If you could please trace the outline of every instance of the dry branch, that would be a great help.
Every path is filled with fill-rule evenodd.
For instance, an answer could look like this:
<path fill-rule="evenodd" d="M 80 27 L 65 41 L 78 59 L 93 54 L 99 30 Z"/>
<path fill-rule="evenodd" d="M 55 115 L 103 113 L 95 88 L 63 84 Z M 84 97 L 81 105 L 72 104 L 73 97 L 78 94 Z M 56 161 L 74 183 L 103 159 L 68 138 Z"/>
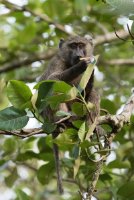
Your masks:
<path fill-rule="evenodd" d="M 34 62 L 43 60 L 47 60 L 54 56 L 55 52 L 55 50 L 51 51 L 51 50 L 48 51 L 37 55 L 37 54 L 25 57 L 26 58 L 18 58 L 16 61 L 16 59 L 9 63 L 7 63 L 0 67 L 0 73 L 2 73 L 16 69 L 16 68 L 25 67 L 28 65 L 29 65 Z"/>
<path fill-rule="evenodd" d="M 108 124 L 112 126 L 112 129 L 113 127 L 115 131 L 116 129 L 116 132 L 119 132 L 120 130 L 124 125 L 124 124 L 128 124 L 130 122 L 130 118 L 132 114 L 134 107 L 134 92 L 128 100 L 124 107 L 122 112 L 119 114 L 115 115 L 111 115 L 101 116 L 98 120 L 98 124 Z"/>
<path fill-rule="evenodd" d="M 96 46 L 104 43 L 109 42 L 116 40 L 120 40 L 119 39 L 116 35 L 115 32 L 110 32 L 109 33 L 102 35 L 97 36 L 94 41 L 95 45 Z M 117 31 L 116 32 L 120 37 L 124 39 L 128 37 L 129 35 L 129 33 L 123 29 L 121 29 Z"/>
<path fill-rule="evenodd" d="M 17 136 L 21 138 L 25 138 L 33 136 L 33 135 L 44 134 L 43 130 L 40 128 L 35 128 L 31 129 L 25 129 L 13 131 L 6 131 L 0 130 L 0 135 L 6 135 L 13 136 Z"/>
<path fill-rule="evenodd" d="M 130 118 L 134 109 L 134 92 L 128 100 L 123 109 L 121 113 L 116 115 L 111 115 L 101 116 L 98 120 L 98 124 L 100 125 L 104 124 L 108 124 L 112 127 L 112 131 L 107 137 L 105 141 L 105 143 L 104 147 L 106 150 L 110 148 L 110 145 L 116 135 L 121 129 L 124 125 L 129 123 L 130 122 Z M 93 174 L 91 183 L 88 189 L 87 198 L 86 196 L 85 200 L 91 200 L 92 195 L 93 196 L 96 186 L 98 180 L 102 169 L 103 167 L 103 163 L 105 162 L 106 158 L 109 154 L 107 152 L 106 155 L 102 156 L 102 160 L 101 158 L 97 163 L 96 168 Z"/>
<path fill-rule="evenodd" d="M 88 188 L 86 198 L 85 195 L 85 191 L 82 195 L 81 191 L 82 198 L 86 200 L 90 200 L 94 193 L 96 186 L 98 180 L 102 169 L 103 168 L 103 164 L 107 157 L 109 155 L 110 147 L 110 145 L 116 135 L 121 129 L 124 125 L 129 123 L 130 122 L 130 118 L 134 109 L 134 93 L 133 93 L 128 100 L 123 109 L 121 113 L 116 115 L 107 115 L 99 117 L 98 121 L 98 125 L 107 124 L 109 124 L 112 128 L 112 132 L 107 135 L 105 140 L 104 149 L 102 150 L 109 150 L 109 151 L 106 151 L 106 154 L 102 156 L 100 160 L 97 162 L 96 163 L 96 169 L 95 169 L 93 174 L 91 183 Z M 0 131 L 0 134 L 3 135 L 17 136 L 21 138 L 25 138 L 40 134 L 44 134 L 43 130 L 40 128 L 36 128 L 34 129 L 23 129 L 19 131 Z"/>
<path fill-rule="evenodd" d="M 21 58 L 21 57 L 16 60 L 16 59 L 9 63 L 7 63 L 1 66 L 0 69 L 0 73 L 2 73 L 10 71 L 21 67 L 25 67 L 36 61 L 45 60 L 49 59 L 53 57 L 56 51 L 57 50 L 48 50 L 48 52 L 45 52 L 40 54 L 30 55 L 24 58 Z M 101 45 L 103 43 L 107 42 L 111 42 L 112 40 L 116 40 L 118 39 L 115 34 L 116 33 L 112 32 L 104 35 L 97 36 L 94 40 L 95 45 Z M 134 64 L 134 60 L 128 59 L 119 59 L 108 61 L 108 64 L 113 65 L 115 64 L 120 65 L 125 65 L 123 64 L 132 65 Z M 123 30 L 119 30 L 118 32 L 120 33 L 122 37 L 126 38 L 129 34 Z"/>
<path fill-rule="evenodd" d="M 44 14 L 38 13 L 32 10 L 25 6 L 22 6 L 22 7 L 8 1 L 6 0 L 1 1 L 4 3 L 6 7 L 12 10 L 13 9 L 15 10 L 24 12 L 25 11 L 29 12 L 32 16 L 38 17 L 39 19 L 44 21 L 45 22 L 50 25 L 51 24 L 53 24 L 56 28 L 65 33 L 68 35 L 72 35 L 65 29 L 64 25 L 62 25 L 54 21 L 48 16 L 44 13 L 42 13 Z"/>
<path fill-rule="evenodd" d="M 119 65 L 117 66 L 121 65 L 125 65 L 126 67 L 126 65 L 130 66 L 134 66 L 134 59 L 133 58 L 131 59 L 114 59 L 107 61 L 105 61 L 105 64 L 112 65 Z"/>

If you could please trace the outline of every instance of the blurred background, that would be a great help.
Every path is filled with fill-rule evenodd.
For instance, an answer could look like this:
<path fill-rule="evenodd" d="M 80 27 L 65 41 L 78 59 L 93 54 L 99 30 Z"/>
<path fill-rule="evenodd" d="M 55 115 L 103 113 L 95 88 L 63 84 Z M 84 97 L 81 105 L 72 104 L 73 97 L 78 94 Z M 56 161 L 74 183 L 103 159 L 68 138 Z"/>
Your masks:
<path fill-rule="evenodd" d="M 97 0 L 17 0 L 0 0 L 0 110 L 6 108 L 9 104 L 5 90 L 7 82 L 12 79 L 24 81 L 32 89 L 47 66 L 47 64 L 57 50 L 60 38 L 66 38 L 74 33 L 82 36 L 90 34 L 93 37 L 95 46 L 94 55 L 100 54 L 95 71 L 95 85 L 101 96 L 101 107 L 107 110 L 111 114 L 116 114 L 127 100 L 134 85 L 134 4 L 133 0 L 124 1 L 120 0 Z M 0 135 L 0 200 L 21 200 L 25 199 L 46 200 L 50 200 L 67 199 L 72 200 L 81 199 L 78 195 L 78 185 L 65 180 L 65 194 L 59 198 L 56 192 L 56 182 L 54 178 L 54 168 L 46 167 L 45 163 L 52 158 L 52 153 L 47 140 L 44 147 L 45 137 L 33 137 L 23 140 L 18 138 Z M 113 145 L 113 150 L 102 175 L 98 183 L 98 193 L 94 199 L 103 200 L 113 200 L 120 199 L 129 200 L 134 199 L 134 165 L 134 116 L 129 127 L 124 127 L 120 134 L 118 134 Z M 63 173 L 72 166 L 70 161 L 66 159 L 64 164 L 66 165 Z M 38 127 L 37 122 L 31 121 L 30 127 Z M 45 152 L 46 158 L 42 157 Z"/>

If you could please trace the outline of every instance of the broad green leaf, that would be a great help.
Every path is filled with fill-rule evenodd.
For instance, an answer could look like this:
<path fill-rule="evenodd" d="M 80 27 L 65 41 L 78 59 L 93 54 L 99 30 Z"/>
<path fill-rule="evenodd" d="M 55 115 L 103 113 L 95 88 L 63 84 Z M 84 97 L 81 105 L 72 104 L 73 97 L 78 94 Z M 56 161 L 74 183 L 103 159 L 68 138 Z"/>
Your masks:
<path fill-rule="evenodd" d="M 85 115 L 87 110 L 86 109 L 83 103 L 77 102 L 76 102 L 72 104 L 71 109 L 77 116 L 84 116 Z"/>
<path fill-rule="evenodd" d="M 113 161 L 108 164 L 108 168 L 112 168 L 111 169 L 113 168 L 124 169 L 130 168 L 130 162 L 128 161 L 123 161 L 115 160 Z"/>
<path fill-rule="evenodd" d="M 115 114 L 117 108 L 116 107 L 116 106 L 113 101 L 112 101 L 108 99 L 102 99 L 101 102 L 101 108 L 104 108 L 102 109 L 109 110 L 107 111 L 111 114 Z"/>
<path fill-rule="evenodd" d="M 28 19 L 25 23 L 25 25 L 23 29 L 19 32 L 20 33 L 16 35 L 16 39 L 18 42 L 19 43 L 24 45 L 24 44 L 26 45 L 34 39 L 36 33 L 36 29 L 37 23 L 36 23 L 32 20 L 29 21 Z"/>
<path fill-rule="evenodd" d="M 75 99 L 78 93 L 78 90 L 74 85 L 69 91 L 67 94 L 67 101 Z"/>
<path fill-rule="evenodd" d="M 79 157 L 75 160 L 74 171 L 74 180 L 79 170 L 80 165 L 81 161 L 80 157 Z"/>
<path fill-rule="evenodd" d="M 50 179 L 51 178 L 52 178 L 54 170 L 55 170 L 55 167 L 54 162 L 49 162 L 49 163 L 44 165 L 40 167 L 37 173 L 37 177 L 40 183 L 43 184 L 48 184 L 48 183 Z"/>
<path fill-rule="evenodd" d="M 0 112 L 0 130 L 7 130 L 11 131 L 13 130 L 22 129 L 27 124 L 29 119 L 27 115 L 26 117 L 26 112 L 24 111 L 19 110 L 16 108 L 13 107 L 9 107 L 1 111 Z"/>
<path fill-rule="evenodd" d="M 42 127 L 45 133 L 50 134 L 56 129 L 56 125 L 54 123 L 48 122 L 44 122 Z"/>
<path fill-rule="evenodd" d="M 122 0 L 106 0 L 107 3 L 111 5 L 111 6 L 115 11 L 115 12 L 119 14 L 128 15 L 128 16 L 134 13 L 134 9 L 132 8 L 134 8 L 134 4 L 133 0 L 126 0 L 128 1 Z"/>
<path fill-rule="evenodd" d="M 72 121 L 73 126 L 77 128 L 78 130 L 80 128 L 83 122 L 82 120 L 75 120 L 77 121 Z"/>
<path fill-rule="evenodd" d="M 22 153 L 18 154 L 17 159 L 17 161 L 22 161 L 23 162 L 27 160 L 33 159 L 34 158 L 38 159 L 39 158 L 38 154 L 34 152 L 29 150 L 29 151 L 24 152 L 26 153 Z"/>
<path fill-rule="evenodd" d="M 8 187 L 13 187 L 13 186 L 15 182 L 18 178 L 18 175 L 16 167 L 15 167 L 10 175 L 5 178 L 5 182 Z"/>
<path fill-rule="evenodd" d="M 111 181 L 112 179 L 112 177 L 107 173 L 103 173 L 105 174 L 102 174 L 99 176 L 101 181 L 105 182 L 106 181 Z"/>
<path fill-rule="evenodd" d="M 55 137 L 57 138 L 52 141 L 57 144 L 58 144 L 59 148 L 64 151 L 68 151 L 71 147 L 72 149 L 72 147 L 74 144 L 74 143 L 69 135 L 65 134 L 65 132 L 63 132 L 63 133 L 58 135 L 58 137 Z"/>
<path fill-rule="evenodd" d="M 79 130 L 78 131 L 78 135 L 81 142 L 83 142 L 85 137 L 86 132 L 85 129 L 85 122 L 83 122 Z"/>
<path fill-rule="evenodd" d="M 33 94 L 31 98 L 31 102 L 34 109 L 36 110 L 36 105 L 38 94 L 37 92 Z"/>
<path fill-rule="evenodd" d="M 73 168 L 74 164 L 74 161 L 72 159 L 68 158 L 64 158 L 66 157 L 62 158 L 62 161 L 65 166 L 69 168 Z"/>
<path fill-rule="evenodd" d="M 78 158 L 80 154 L 80 149 L 78 144 L 75 144 L 72 150 L 71 156 L 73 157 L 71 158 L 77 159 L 78 159 Z"/>
<path fill-rule="evenodd" d="M 79 141 L 78 135 L 78 131 L 77 130 L 72 128 L 69 128 L 65 130 L 64 133 L 61 134 L 61 135 L 65 134 L 67 137 L 68 138 L 69 136 L 70 141 L 74 142 L 75 141 Z"/>
<path fill-rule="evenodd" d="M 21 109 L 29 108 L 29 110 L 32 106 L 31 101 L 32 93 L 28 86 L 23 82 L 15 80 L 11 80 L 8 85 L 7 88 L 7 94 L 8 98 L 14 107 Z"/>
<path fill-rule="evenodd" d="M 38 141 L 37 145 L 39 150 L 39 152 L 43 152 L 52 153 L 52 145 L 53 147 L 52 140 L 52 135 L 48 135 L 47 137 L 45 136 L 46 137 L 41 137 Z"/>
<path fill-rule="evenodd" d="M 80 144 L 81 149 L 90 148 L 88 147 L 94 146 L 99 144 L 99 142 L 90 142 L 89 140 L 85 140 L 81 143 Z"/>
<path fill-rule="evenodd" d="M 87 11 L 89 10 L 87 10 L 88 4 L 88 0 L 83 0 L 85 1 L 81 0 L 75 0 L 74 3 L 75 8 L 78 15 L 82 17 L 83 16 L 87 15 Z"/>
<path fill-rule="evenodd" d="M 67 116 L 71 116 L 71 113 L 60 110 L 56 112 L 56 116 L 63 117 Z"/>
<path fill-rule="evenodd" d="M 3 150 L 6 152 L 3 152 L 7 155 L 8 154 L 9 155 L 13 153 L 13 152 L 17 150 L 17 143 L 14 137 L 10 138 L 7 138 L 4 143 L 3 148 Z"/>
<path fill-rule="evenodd" d="M 54 95 L 48 98 L 47 101 L 50 105 L 53 110 L 57 109 L 60 103 L 62 103 L 66 101 L 66 95 L 64 94 L 56 94 L 58 95 Z"/>
<path fill-rule="evenodd" d="M 130 181 L 128 182 L 127 182 L 120 187 L 117 193 L 118 195 L 123 197 L 125 199 L 129 200 L 133 200 L 134 198 L 134 181 Z"/>
<path fill-rule="evenodd" d="M 85 72 L 84 72 L 80 82 L 79 85 L 80 90 L 84 90 L 85 89 L 88 82 L 90 78 L 93 71 L 95 65 L 97 61 L 99 56 L 98 55 L 94 57 L 95 59 L 95 63 L 93 64 L 89 64 Z"/>
<path fill-rule="evenodd" d="M 16 192 L 18 200 L 30 200 L 31 199 L 23 190 L 19 189 L 17 189 Z"/>
<path fill-rule="evenodd" d="M 53 87 L 55 83 L 55 81 L 43 81 L 39 83 L 33 88 L 38 89 L 38 94 L 37 99 L 35 105 L 38 109 L 40 113 L 48 104 L 47 99 L 47 98 L 51 96 L 53 92 Z"/>
<path fill-rule="evenodd" d="M 63 81 L 57 81 L 54 85 L 54 92 L 65 93 L 66 93 L 72 89 L 72 86 L 71 86 L 65 82 Z"/>
<path fill-rule="evenodd" d="M 6 163 L 7 161 L 3 159 L 1 159 L 0 162 L 0 167 Z"/>

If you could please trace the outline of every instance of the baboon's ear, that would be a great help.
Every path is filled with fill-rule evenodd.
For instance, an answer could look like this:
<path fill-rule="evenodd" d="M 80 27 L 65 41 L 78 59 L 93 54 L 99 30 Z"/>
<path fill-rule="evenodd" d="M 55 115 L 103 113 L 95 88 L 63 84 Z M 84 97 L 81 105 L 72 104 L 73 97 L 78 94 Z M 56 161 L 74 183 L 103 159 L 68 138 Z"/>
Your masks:
<path fill-rule="evenodd" d="M 61 37 L 59 44 L 59 48 L 61 48 L 63 43 L 64 43 L 64 39 L 62 38 Z"/>

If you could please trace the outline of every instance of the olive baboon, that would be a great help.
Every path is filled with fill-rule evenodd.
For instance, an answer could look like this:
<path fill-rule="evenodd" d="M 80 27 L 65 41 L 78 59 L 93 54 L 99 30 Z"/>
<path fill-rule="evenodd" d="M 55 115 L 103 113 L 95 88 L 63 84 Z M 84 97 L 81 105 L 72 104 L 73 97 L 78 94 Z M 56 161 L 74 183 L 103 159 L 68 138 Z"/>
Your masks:
<path fill-rule="evenodd" d="M 57 80 L 64 81 L 69 84 L 71 85 L 75 85 L 77 87 L 81 79 L 82 73 L 86 70 L 87 66 L 91 61 L 90 59 L 93 56 L 93 42 L 91 37 L 86 38 L 78 36 L 72 36 L 65 40 L 60 40 L 59 46 L 59 50 L 55 56 L 50 62 L 45 72 L 42 76 L 40 80 Z M 94 79 L 94 71 L 93 71 L 91 76 L 85 89 L 85 99 L 88 103 L 88 101 L 92 102 L 95 106 L 94 110 L 89 117 L 91 122 L 93 122 L 94 116 L 98 115 L 99 111 L 99 99 L 97 94 L 93 87 Z M 60 174 L 60 168 L 58 151 L 58 147 L 55 143 L 54 146 L 54 151 L 56 163 L 57 173 L 57 179 L 59 191 L 61 194 L 63 191 L 62 184 L 62 180 Z M 46 110 L 44 110 L 43 115 L 48 117 L 51 121 L 55 121 L 52 111 L 50 108 L 46 108 Z M 63 110 L 65 109 L 69 109 L 69 103 L 67 104 L 62 104 L 61 108 L 64 107 Z M 53 138 L 57 137 L 53 133 Z M 89 59 L 84 59 L 86 57 L 90 58 Z"/>

